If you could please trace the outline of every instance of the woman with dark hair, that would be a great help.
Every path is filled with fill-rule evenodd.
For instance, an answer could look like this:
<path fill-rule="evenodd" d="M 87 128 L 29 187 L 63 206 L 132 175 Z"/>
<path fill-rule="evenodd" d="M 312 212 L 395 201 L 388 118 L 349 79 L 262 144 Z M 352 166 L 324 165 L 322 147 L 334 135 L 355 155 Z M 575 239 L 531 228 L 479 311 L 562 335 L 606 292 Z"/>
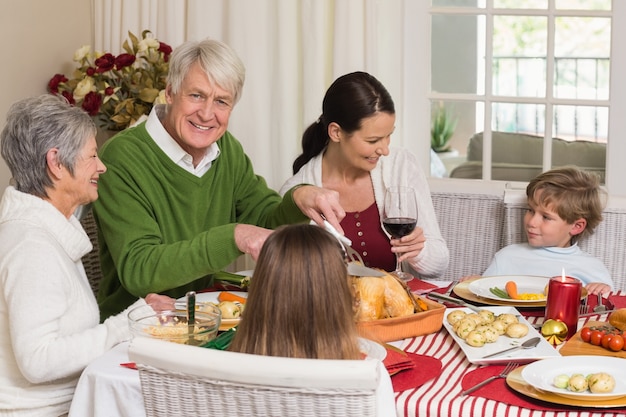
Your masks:
<path fill-rule="evenodd" d="M 269 236 L 261 250 L 250 286 L 245 310 L 229 350 L 238 352 L 261 355 L 297 358 L 356 360 L 363 358 L 355 321 L 354 299 L 346 267 L 344 252 L 336 239 L 323 229 L 315 225 L 300 224 L 280 227 Z M 377 401 L 378 415 L 383 416 L 395 415 L 395 402 L 389 375 L 381 362 Z M 372 343 L 361 339 L 362 343 Z"/>
<path fill-rule="evenodd" d="M 401 261 L 406 261 L 414 274 L 423 277 L 437 277 L 446 270 L 449 258 L 448 248 L 440 233 L 425 175 L 415 156 L 405 149 L 393 148 L 389 146 L 395 123 L 395 107 L 389 92 L 376 78 L 366 72 L 354 72 L 339 77 L 328 89 L 323 100 L 322 115 L 305 130 L 302 139 L 303 153 L 294 161 L 293 168 L 294 175 L 282 186 L 281 195 L 296 184 L 309 183 L 339 192 L 341 205 L 347 213 L 341 224 L 346 236 L 351 239 L 355 249 L 360 252 L 366 265 L 390 271 L 395 270 L 395 254 L 399 253 Z M 399 239 L 391 239 L 382 226 L 382 213 L 386 188 L 391 186 L 407 186 L 413 188 L 418 206 L 418 219 L 417 226 L 412 233 Z"/>

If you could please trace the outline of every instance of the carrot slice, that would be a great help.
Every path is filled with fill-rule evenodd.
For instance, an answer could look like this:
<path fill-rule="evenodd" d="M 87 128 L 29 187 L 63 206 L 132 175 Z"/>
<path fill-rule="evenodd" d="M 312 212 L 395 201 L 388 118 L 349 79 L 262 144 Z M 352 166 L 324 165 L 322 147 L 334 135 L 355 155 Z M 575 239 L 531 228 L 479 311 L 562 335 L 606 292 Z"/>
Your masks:
<path fill-rule="evenodd" d="M 421 298 L 416 296 L 415 299 L 418 305 L 421 309 L 421 311 L 425 311 L 428 310 L 428 306 Z"/>
<path fill-rule="evenodd" d="M 225 301 L 229 301 L 240 302 L 241 304 L 245 304 L 246 300 L 246 298 L 230 292 L 226 291 L 222 291 L 218 296 L 218 301 L 222 302 Z"/>
<path fill-rule="evenodd" d="M 513 299 L 519 299 L 519 296 L 516 283 L 513 281 L 509 281 L 505 284 L 505 288 L 508 295 Z"/>

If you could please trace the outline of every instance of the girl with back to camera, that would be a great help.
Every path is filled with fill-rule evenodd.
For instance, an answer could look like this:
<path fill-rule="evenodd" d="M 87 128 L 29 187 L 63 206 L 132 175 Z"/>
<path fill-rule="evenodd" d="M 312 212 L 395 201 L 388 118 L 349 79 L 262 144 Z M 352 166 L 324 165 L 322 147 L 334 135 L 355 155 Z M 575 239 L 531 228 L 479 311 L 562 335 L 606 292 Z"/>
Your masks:
<path fill-rule="evenodd" d="M 337 240 L 326 231 L 315 225 L 302 224 L 280 227 L 266 240 L 257 262 L 246 303 L 246 309 L 228 350 L 260 355 L 299 358 L 356 360 L 362 358 L 354 315 L 354 303 L 343 251 Z M 395 403 L 389 375 L 381 362 L 380 367 L 380 380 L 377 392 L 378 415 L 395 415 Z"/>

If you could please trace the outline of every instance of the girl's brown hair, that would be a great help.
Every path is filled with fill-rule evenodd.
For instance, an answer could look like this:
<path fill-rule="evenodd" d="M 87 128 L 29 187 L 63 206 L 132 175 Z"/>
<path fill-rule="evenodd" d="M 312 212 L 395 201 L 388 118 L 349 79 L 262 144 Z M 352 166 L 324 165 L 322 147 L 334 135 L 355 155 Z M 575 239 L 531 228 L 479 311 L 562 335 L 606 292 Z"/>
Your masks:
<path fill-rule="evenodd" d="M 603 193 L 599 184 L 599 176 L 572 166 L 568 166 L 545 172 L 534 178 L 527 187 L 526 191 L 528 202 L 554 211 L 570 225 L 582 217 L 587 221 L 587 225 L 582 233 L 572 236 L 572 243 L 592 234 L 594 229 L 602 222 L 602 213 L 605 202 L 602 197 Z"/>
<path fill-rule="evenodd" d="M 302 358 L 337 359 L 357 359 L 361 357 L 358 346 L 358 336 L 354 316 L 352 292 L 347 273 L 345 259 L 341 246 L 333 236 L 318 226 L 301 224 L 280 227 L 266 241 L 259 256 L 249 290 L 249 294 L 243 316 L 229 350 L 260 355 Z"/>

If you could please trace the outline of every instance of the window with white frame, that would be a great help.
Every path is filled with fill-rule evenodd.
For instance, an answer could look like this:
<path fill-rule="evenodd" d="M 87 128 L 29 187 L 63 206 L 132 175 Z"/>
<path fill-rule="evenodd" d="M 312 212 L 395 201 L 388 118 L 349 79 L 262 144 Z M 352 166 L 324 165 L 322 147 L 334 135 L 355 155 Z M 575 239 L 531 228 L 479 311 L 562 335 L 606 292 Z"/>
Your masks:
<path fill-rule="evenodd" d="M 443 176 L 518 181 L 526 181 L 541 172 L 556 166 L 572 164 L 597 172 L 604 181 L 606 175 L 607 147 L 611 146 L 610 118 L 612 103 L 612 75 L 615 47 L 611 48 L 612 30 L 617 20 L 612 0 L 433 0 L 430 10 L 431 24 L 431 62 L 430 95 L 432 114 L 431 137 L 433 149 L 447 168 Z"/>

